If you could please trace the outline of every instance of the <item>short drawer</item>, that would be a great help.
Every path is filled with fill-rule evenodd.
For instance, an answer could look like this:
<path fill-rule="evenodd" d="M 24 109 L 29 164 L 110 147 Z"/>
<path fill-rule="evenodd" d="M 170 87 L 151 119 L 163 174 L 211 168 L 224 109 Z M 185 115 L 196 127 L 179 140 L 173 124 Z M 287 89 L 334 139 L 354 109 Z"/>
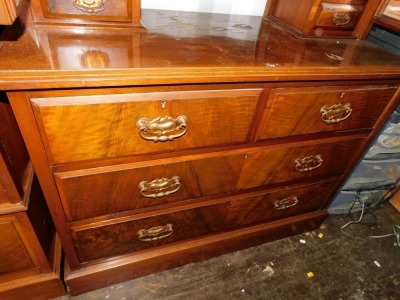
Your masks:
<path fill-rule="evenodd" d="M 96 21 L 99 22 L 103 22 L 103 26 L 118 23 L 125 23 L 124 25 L 131 23 L 138 25 L 140 18 L 140 0 L 121 0 L 117 1 L 95 0 L 31 0 L 32 10 L 35 15 L 35 22 L 46 21 L 50 22 L 56 20 L 60 23 L 64 23 L 86 25 Z"/>
<path fill-rule="evenodd" d="M 358 88 L 336 87 L 327 87 L 319 88 L 315 87 L 301 88 L 285 88 L 273 90 L 268 101 L 258 135 L 258 139 L 269 139 L 281 137 L 315 133 L 368 128 L 372 128 L 395 93 L 397 89 L 396 87 L 387 87 L 367 86 Z"/>
<path fill-rule="evenodd" d="M 317 16 L 315 26 L 318 27 L 331 27 L 339 29 L 351 29 L 355 28 L 362 13 L 364 9 L 363 5 L 340 4 L 338 3 L 329 3 L 323 2 L 320 7 L 319 15 Z"/>
<path fill-rule="evenodd" d="M 332 180 L 277 191 L 252 197 L 232 200 L 217 204 L 136 220 L 131 220 L 104 226 L 88 226 L 88 228 L 81 228 L 74 231 L 78 253 L 82 262 L 111 257 L 166 244 L 171 243 L 243 226 L 311 211 L 319 209 L 324 203 L 335 185 L 336 181 Z"/>
<path fill-rule="evenodd" d="M 94 95 L 67 97 L 37 98 L 31 100 L 46 149 L 51 163 L 57 163 L 125 156 L 130 155 L 161 152 L 235 143 L 241 143 L 246 141 L 253 116 L 262 89 L 234 89 L 230 90 L 211 90 L 121 94 Z"/>
<path fill-rule="evenodd" d="M 231 155 L 171 163 L 155 162 L 151 165 L 143 166 L 127 166 L 123 169 L 112 168 L 106 171 L 97 169 L 74 172 L 59 173 L 55 174 L 55 178 L 67 217 L 70 221 L 74 221 L 104 215 L 185 200 L 234 191 L 244 162 L 244 155 Z"/>
<path fill-rule="evenodd" d="M 244 189 L 279 183 L 306 179 L 316 177 L 323 175 L 339 175 L 347 169 L 349 163 L 359 148 L 364 139 L 352 139 L 343 141 L 330 143 L 323 143 L 312 145 L 267 150 L 248 153 L 241 174 L 238 185 L 238 189 Z"/>

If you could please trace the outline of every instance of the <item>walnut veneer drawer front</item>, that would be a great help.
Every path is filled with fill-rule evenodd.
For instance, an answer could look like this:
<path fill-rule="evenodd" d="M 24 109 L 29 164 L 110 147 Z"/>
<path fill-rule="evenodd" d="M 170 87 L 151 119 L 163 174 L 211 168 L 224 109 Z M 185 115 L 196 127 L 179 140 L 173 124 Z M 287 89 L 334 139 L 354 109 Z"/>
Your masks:
<path fill-rule="evenodd" d="M 242 142 L 246 141 L 253 114 L 262 90 L 258 89 L 235 89 L 229 90 L 181 91 L 172 92 L 96 95 L 69 97 L 61 97 L 32 99 L 32 103 L 39 126 L 51 163 L 58 163 L 148 153 L 152 153 Z"/>
<path fill-rule="evenodd" d="M 201 236 L 212 233 L 239 227 L 277 218 L 319 209 L 326 200 L 336 181 L 332 180 L 273 192 L 248 198 L 243 198 L 202 207 L 137 220 L 133 220 L 99 227 L 78 230 L 74 232 L 77 240 L 78 250 L 81 261 L 83 262 L 120 255 L 161 245 Z"/>
<path fill-rule="evenodd" d="M 320 27 L 331 27 L 343 29 L 352 29 L 356 26 L 361 15 L 364 9 L 364 5 L 356 5 L 333 3 L 321 3 L 320 10 L 319 14 L 316 20 L 315 26 Z"/>
<path fill-rule="evenodd" d="M 72 221 L 146 207 L 206 196 L 234 191 L 244 162 L 244 155 L 232 155 L 166 164 L 161 162 L 151 166 L 139 167 L 125 167 L 125 169 L 114 169 L 107 172 L 103 170 L 80 175 L 73 172 L 55 174 L 56 181 L 68 219 Z"/>
<path fill-rule="evenodd" d="M 348 164 L 356 152 L 364 139 L 353 139 L 344 141 L 303 146 L 253 152 L 248 154 L 238 184 L 238 189 L 246 189 L 265 185 L 309 178 L 322 175 L 333 174 L 340 174 L 347 168 Z"/>
<path fill-rule="evenodd" d="M 397 88 L 391 87 L 375 87 L 348 88 L 344 87 L 304 88 L 285 88 L 273 90 L 268 100 L 267 105 L 260 130 L 259 138 L 264 139 L 321 132 L 367 128 L 372 128 L 384 109 L 396 92 Z"/>

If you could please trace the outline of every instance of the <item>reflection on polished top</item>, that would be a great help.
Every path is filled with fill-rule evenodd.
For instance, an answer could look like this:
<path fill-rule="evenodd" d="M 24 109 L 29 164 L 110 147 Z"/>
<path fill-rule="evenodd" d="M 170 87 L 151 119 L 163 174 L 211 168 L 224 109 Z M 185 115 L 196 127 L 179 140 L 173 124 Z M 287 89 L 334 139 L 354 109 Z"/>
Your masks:
<path fill-rule="evenodd" d="M 319 79 L 322 75 L 326 79 L 367 78 L 381 78 L 382 74 L 390 78 L 400 78 L 400 57 L 384 50 L 366 41 L 326 39 L 299 39 L 277 26 L 259 17 L 200 13 L 148 10 L 142 12 L 142 22 L 148 32 L 135 32 L 129 29 L 92 29 L 80 27 L 49 27 L 27 28 L 21 36 L 12 41 L 13 37 L 6 29 L 0 42 L 1 59 L 0 64 L 0 88 L 5 89 L 19 89 L 57 87 L 74 87 L 139 84 L 254 81 L 259 80 L 278 80 L 282 78 L 301 79 Z"/>

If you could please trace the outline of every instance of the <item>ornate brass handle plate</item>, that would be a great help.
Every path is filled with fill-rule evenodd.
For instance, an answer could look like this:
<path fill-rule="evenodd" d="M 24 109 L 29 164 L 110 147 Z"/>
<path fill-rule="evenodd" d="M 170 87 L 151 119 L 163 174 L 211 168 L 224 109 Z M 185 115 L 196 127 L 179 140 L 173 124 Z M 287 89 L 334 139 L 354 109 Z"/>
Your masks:
<path fill-rule="evenodd" d="M 164 226 L 159 226 L 153 227 L 149 229 L 140 229 L 138 232 L 138 236 L 139 240 L 146 242 L 149 242 L 158 240 L 163 239 L 169 236 L 173 233 L 173 226 L 172 224 L 168 224 Z"/>
<path fill-rule="evenodd" d="M 351 115 L 352 111 L 351 105 L 352 104 L 348 103 L 344 105 L 342 104 L 335 104 L 330 106 L 328 105 L 324 105 L 320 110 L 321 115 L 321 119 L 324 123 L 331 124 L 335 124 L 345 120 Z"/>
<path fill-rule="evenodd" d="M 293 197 L 291 197 L 279 200 L 274 201 L 274 208 L 277 210 L 284 210 L 294 206 L 298 204 L 299 200 L 298 202 L 297 196 Z"/>
<path fill-rule="evenodd" d="M 315 156 L 308 156 L 304 158 L 297 158 L 295 161 L 295 167 L 296 171 L 301 172 L 307 172 L 315 169 L 321 166 L 323 161 L 321 155 L 317 155 Z"/>
<path fill-rule="evenodd" d="M 95 13 L 103 11 L 105 8 L 104 0 L 73 0 L 73 3 L 76 8 L 87 13 Z"/>
<path fill-rule="evenodd" d="M 167 141 L 171 141 L 178 138 L 182 136 L 186 133 L 187 129 L 187 124 L 188 118 L 182 115 L 175 119 L 171 117 L 167 116 L 163 117 L 158 117 L 152 120 L 148 120 L 147 118 L 142 118 L 137 121 L 137 127 L 140 131 L 140 135 L 143 139 L 150 140 L 156 142 L 160 141 L 164 142 Z"/>
<path fill-rule="evenodd" d="M 333 14 L 333 21 L 335 25 L 339 26 L 343 26 L 349 23 L 351 19 L 351 17 L 349 13 L 345 12 L 337 12 Z"/>
<path fill-rule="evenodd" d="M 181 185 L 180 180 L 181 180 L 179 176 L 175 176 L 169 179 L 166 178 L 156 179 L 150 182 L 146 181 L 140 182 L 138 186 L 140 190 L 141 195 L 148 198 L 159 198 L 167 196 L 178 191 Z"/>

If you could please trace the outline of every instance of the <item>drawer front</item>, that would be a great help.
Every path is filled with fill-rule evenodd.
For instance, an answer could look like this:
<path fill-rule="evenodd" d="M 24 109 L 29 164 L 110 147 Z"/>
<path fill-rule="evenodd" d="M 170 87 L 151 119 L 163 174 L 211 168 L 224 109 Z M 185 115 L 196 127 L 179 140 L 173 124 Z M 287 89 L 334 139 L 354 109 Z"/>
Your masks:
<path fill-rule="evenodd" d="M 170 243 L 201 236 L 207 234 L 240 227 L 264 221 L 315 210 L 320 208 L 326 200 L 336 181 L 323 182 L 269 193 L 249 198 L 244 198 L 226 202 L 143 219 L 75 231 L 73 236 L 76 236 L 78 253 L 82 262 L 111 257 Z"/>
<path fill-rule="evenodd" d="M 356 26 L 361 15 L 363 11 L 364 7 L 363 5 L 352 5 L 348 4 L 328 3 L 322 3 L 321 5 L 320 12 L 316 20 L 315 27 L 329 27 L 337 29 L 352 29 Z"/>
<path fill-rule="evenodd" d="M 275 149 L 250 153 L 247 156 L 238 184 L 238 189 L 244 189 L 285 182 L 310 178 L 322 175 L 335 174 L 340 174 L 347 169 L 349 161 L 351 160 L 363 141 L 363 139 L 350 140 L 332 143 L 327 143 L 305 146 L 281 149 Z"/>
<path fill-rule="evenodd" d="M 31 230 L 30 228 L 25 228 L 26 217 L 25 213 L 16 213 L 18 214 L 0 216 L 0 277 L 0 283 L 17 279 L 32 275 L 40 274 L 41 272 L 40 266 L 35 254 L 33 251 L 29 241 Z"/>
<path fill-rule="evenodd" d="M 59 18 L 61 17 L 66 18 L 81 19 L 105 21 L 120 21 L 129 22 L 132 18 L 132 0 L 121 0 L 113 2 L 101 0 L 83 1 L 85 0 L 71 0 L 67 1 L 63 0 L 40 0 L 45 16 L 52 18 Z"/>
<path fill-rule="evenodd" d="M 270 96 L 260 129 L 259 138 L 265 139 L 321 132 L 330 132 L 344 130 L 367 128 L 372 128 L 377 120 L 398 88 L 386 87 L 380 88 L 378 87 L 344 88 L 286 88 L 273 90 Z"/>
<path fill-rule="evenodd" d="M 149 153 L 153 153 L 235 143 L 241 143 L 246 141 L 255 108 L 261 93 L 262 89 L 238 89 L 236 90 L 223 90 L 187 91 L 133 94 L 101 95 L 32 99 L 33 106 L 51 163 L 57 163 Z"/>
<path fill-rule="evenodd" d="M 55 174 L 56 181 L 63 203 L 68 218 L 72 221 L 125 211 L 131 210 L 206 196 L 234 191 L 244 162 L 244 155 L 232 155 L 166 164 L 160 163 L 155 165 L 142 167 L 133 167 L 105 172 L 77 175 L 73 172 Z"/>

